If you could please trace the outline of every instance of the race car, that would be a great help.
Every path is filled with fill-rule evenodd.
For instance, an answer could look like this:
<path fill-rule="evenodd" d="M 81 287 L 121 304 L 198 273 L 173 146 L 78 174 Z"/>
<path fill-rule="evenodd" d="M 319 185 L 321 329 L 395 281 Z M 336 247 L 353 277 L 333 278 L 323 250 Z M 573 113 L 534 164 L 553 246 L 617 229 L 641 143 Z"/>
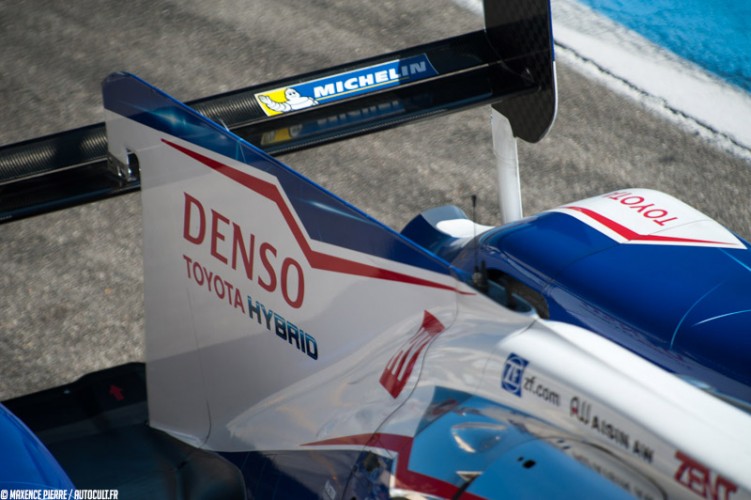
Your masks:
<path fill-rule="evenodd" d="M 45 147 L 88 134 L 104 134 L 107 161 L 72 159 L 77 164 L 43 176 L 37 171 L 18 182 L 18 195 L 4 201 L 4 218 L 11 219 L 140 188 L 143 202 L 146 361 L 93 373 L 72 384 L 5 401 L 0 491 L 19 498 L 32 492 L 104 498 L 471 498 L 531 497 L 748 498 L 751 494 L 751 417 L 741 401 L 748 386 L 744 338 L 716 329 L 707 341 L 703 330 L 744 318 L 735 270 L 748 265 L 746 242 L 666 194 L 628 188 L 528 218 L 519 219 L 515 137 L 535 142 L 545 135 L 555 117 L 555 86 L 549 4 L 544 1 L 485 1 L 486 30 L 252 88 L 242 93 L 250 117 L 214 121 L 132 74 L 116 73 L 102 83 L 107 125 L 46 139 Z M 468 107 L 491 103 L 506 223 L 495 229 L 477 225 L 453 206 L 429 209 L 397 233 L 300 174 L 268 153 L 303 147 Z M 729 261 L 719 279 L 701 268 L 720 264 Z"/>

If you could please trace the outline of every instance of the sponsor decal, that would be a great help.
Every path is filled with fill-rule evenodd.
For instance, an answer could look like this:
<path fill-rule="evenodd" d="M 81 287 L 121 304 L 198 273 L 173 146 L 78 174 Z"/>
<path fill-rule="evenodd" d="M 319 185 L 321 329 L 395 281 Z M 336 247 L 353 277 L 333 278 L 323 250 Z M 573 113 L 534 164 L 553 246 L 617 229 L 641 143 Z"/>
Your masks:
<path fill-rule="evenodd" d="M 702 246 L 745 249 L 745 245 L 723 226 L 690 206 L 666 194 L 656 191 L 644 189 L 634 189 L 626 191 L 617 191 L 562 207 L 556 210 L 572 216 L 620 243 Z"/>
<path fill-rule="evenodd" d="M 183 254 L 183 258 L 186 263 L 187 278 L 196 285 L 214 296 L 221 302 L 225 302 L 236 310 L 256 321 L 279 338 L 314 360 L 318 360 L 318 345 L 315 337 L 304 331 L 293 323 L 249 295 L 243 299 L 243 294 L 239 287 L 209 269 L 204 264 Z"/>
<path fill-rule="evenodd" d="M 501 380 L 501 387 L 508 392 L 521 398 L 522 390 L 522 386 L 524 371 L 529 363 L 526 359 L 513 353 L 511 353 L 507 358 L 504 364 Z"/>
<path fill-rule="evenodd" d="M 511 353 L 507 358 L 504 364 L 501 377 L 501 387 L 508 392 L 522 398 L 522 393 L 529 393 L 546 402 L 555 406 L 560 406 L 560 397 L 559 393 L 551 389 L 545 384 L 539 381 L 537 376 L 524 376 L 525 370 L 529 363 L 526 359 L 518 355 Z"/>
<path fill-rule="evenodd" d="M 632 440 L 629 434 L 615 422 L 607 419 L 593 410 L 591 403 L 577 396 L 573 396 L 570 401 L 569 415 L 591 431 L 603 437 L 612 443 L 629 452 L 635 455 L 647 463 L 652 463 L 654 455 L 654 450 L 643 442 L 637 439 Z"/>
<path fill-rule="evenodd" d="M 225 177 L 247 188 L 252 192 L 274 203 L 278 208 L 292 234 L 308 265 L 314 269 L 343 273 L 355 276 L 379 279 L 445 290 L 465 295 L 474 295 L 474 293 L 458 289 L 451 285 L 421 278 L 412 274 L 406 274 L 317 251 L 311 245 L 303 228 L 295 218 L 293 209 L 287 202 L 282 190 L 272 182 L 266 181 L 163 138 L 162 142 L 199 162 Z M 212 211 L 209 243 L 218 247 L 224 243 L 233 247 L 224 251 L 212 249 L 212 256 L 233 269 L 237 269 L 242 250 L 240 242 L 236 239 L 235 224 L 226 217 L 215 216 Z M 264 281 L 265 285 L 275 290 L 277 285 L 285 286 L 286 278 L 294 279 L 298 261 L 290 261 L 277 255 L 277 248 L 267 241 L 262 251 L 263 242 L 257 241 L 258 251 L 266 255 L 259 258 L 266 272 L 278 271 L 279 281 L 267 281 L 273 277 L 269 274 Z M 302 305 L 304 294 L 304 276 L 300 272 L 297 284 L 290 282 L 287 288 L 281 290 L 290 306 L 296 308 Z M 190 223 L 189 236 L 185 239 L 194 238 L 202 244 L 206 238 L 207 211 L 203 210 L 203 229 L 201 229 L 201 215 L 196 216 L 196 228 Z M 227 240 L 230 222 L 232 225 L 231 243 Z M 200 207 L 189 206 L 185 210 L 200 210 Z M 245 252 L 250 251 L 250 235 Z M 223 260 L 233 259 L 231 266 Z M 214 235 L 214 223 L 219 230 Z M 251 253 L 245 253 L 244 257 L 250 258 Z M 190 213 L 184 217 L 190 218 L 194 216 Z M 283 275 L 285 266 L 287 274 Z M 298 295 L 291 295 L 296 291 Z"/>
<path fill-rule="evenodd" d="M 604 196 L 605 199 L 616 201 L 621 205 L 628 208 L 634 214 L 638 215 L 651 222 L 661 227 L 665 227 L 669 224 L 680 224 L 679 216 L 675 216 L 668 210 L 656 204 L 643 196 L 629 192 L 615 192 Z"/>
<path fill-rule="evenodd" d="M 380 378 L 380 383 L 389 393 L 395 399 L 401 394 L 413 370 L 419 356 L 425 349 L 445 328 L 440 321 L 427 311 L 425 311 L 421 326 L 415 335 L 389 361 Z"/>
<path fill-rule="evenodd" d="M 279 338 L 308 356 L 314 360 L 318 360 L 318 346 L 315 338 L 297 326 L 269 308 L 267 308 L 260 302 L 247 295 L 248 315 L 251 319 L 256 319 L 259 325 L 265 326 L 268 331 L 275 334 Z"/>
<path fill-rule="evenodd" d="M 718 474 L 713 473 L 710 469 L 698 461 L 680 451 L 676 451 L 675 458 L 679 460 L 679 465 L 674 475 L 674 479 L 680 484 L 699 496 L 703 498 L 714 500 L 728 500 L 738 489 L 737 485 L 731 481 Z"/>
<path fill-rule="evenodd" d="M 185 263 L 187 279 L 194 284 L 267 329 L 271 333 L 314 360 L 318 359 L 318 344 L 314 337 L 249 295 L 242 294 L 241 287 L 247 286 L 249 282 L 272 294 L 279 294 L 292 309 L 300 309 L 305 295 L 305 281 L 302 265 L 291 257 L 283 257 L 274 245 L 261 239 L 215 209 L 209 209 L 196 197 L 186 192 L 184 196 L 183 239 L 192 246 L 205 247 L 211 257 L 209 265 L 185 254 L 181 256 Z M 222 266 L 229 273 L 239 272 L 247 280 L 240 283 L 230 281 L 211 268 L 213 266 Z"/>
<path fill-rule="evenodd" d="M 213 294 L 221 301 L 225 301 L 231 306 L 245 313 L 243 298 L 241 290 L 231 282 L 223 278 L 218 274 L 208 268 L 203 264 L 183 254 L 182 257 L 186 264 L 186 271 L 188 279 L 192 281 L 201 288 L 206 288 L 208 292 Z"/>
<path fill-rule="evenodd" d="M 263 146 L 274 146 L 284 144 L 288 142 L 335 132 L 356 124 L 360 125 L 405 113 L 405 101 L 395 99 L 348 111 L 330 115 L 316 120 L 304 121 L 288 127 L 284 127 L 263 133 L 260 140 L 249 141 L 255 143 L 259 142 Z"/>
<path fill-rule="evenodd" d="M 396 86 L 438 75 L 425 53 L 407 58 L 394 60 L 321 78 L 255 94 L 256 99 L 267 116 L 272 116 L 304 109 L 324 103 L 332 102 L 370 92 Z"/>
<path fill-rule="evenodd" d="M 534 376 L 530 377 L 525 377 L 523 387 L 524 392 L 530 393 L 546 402 L 555 406 L 560 406 L 560 397 L 559 393 L 551 389 L 542 383 L 538 382 L 537 377 Z"/>
<path fill-rule="evenodd" d="M 284 257 L 272 243 L 261 240 L 234 221 L 214 209 L 207 210 L 202 202 L 188 193 L 184 193 L 184 208 L 183 237 L 187 242 L 197 246 L 208 246 L 211 256 L 219 263 L 234 270 L 242 269 L 249 281 L 254 281 L 264 290 L 270 293 L 280 293 L 286 303 L 295 310 L 302 306 L 305 294 L 305 279 L 302 266 L 298 261 L 290 257 Z M 221 281 L 214 277 L 214 289 L 218 292 L 218 286 Z M 185 257 L 188 267 L 190 277 L 191 263 L 189 258 Z M 197 281 L 199 276 L 194 265 L 193 274 Z M 208 277 L 208 286 L 211 290 L 212 280 Z"/>

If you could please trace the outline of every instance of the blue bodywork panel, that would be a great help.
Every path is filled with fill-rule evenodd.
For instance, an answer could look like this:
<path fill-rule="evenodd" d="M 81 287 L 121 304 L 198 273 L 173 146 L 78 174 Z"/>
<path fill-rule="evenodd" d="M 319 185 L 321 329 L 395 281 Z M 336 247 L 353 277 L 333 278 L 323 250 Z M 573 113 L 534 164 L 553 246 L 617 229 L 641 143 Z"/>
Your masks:
<path fill-rule="evenodd" d="M 5 489 L 34 490 L 65 490 L 69 492 L 74 490 L 74 486 L 63 470 L 45 447 L 31 431 L 3 405 L 0 405 L 0 460 L 0 486 Z"/>
<path fill-rule="evenodd" d="M 747 249 L 676 245 L 621 244 L 572 216 L 557 212 L 548 212 L 488 231 L 473 239 L 452 238 L 431 226 L 437 221 L 420 216 L 405 228 L 405 234 L 451 261 L 457 268 L 472 271 L 480 259 L 492 273 L 499 271 L 525 284 L 543 296 L 548 305 L 550 318 L 582 326 L 601 334 L 665 368 L 691 380 L 703 382 L 725 395 L 751 403 L 751 252 Z M 443 208 L 442 213 L 455 213 Z"/>

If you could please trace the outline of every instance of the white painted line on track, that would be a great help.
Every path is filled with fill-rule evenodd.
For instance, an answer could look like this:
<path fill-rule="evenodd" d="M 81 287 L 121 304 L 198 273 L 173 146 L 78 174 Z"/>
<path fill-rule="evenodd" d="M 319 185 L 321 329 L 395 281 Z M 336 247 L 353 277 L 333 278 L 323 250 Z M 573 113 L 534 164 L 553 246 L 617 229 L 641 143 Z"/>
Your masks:
<path fill-rule="evenodd" d="M 690 133 L 696 134 L 731 154 L 751 160 L 751 95 L 711 74 L 694 64 L 685 60 L 574 0 L 552 0 L 553 19 L 556 44 L 556 57 L 576 71 L 605 85 L 613 90 L 634 100 Z M 452 0 L 458 5 L 478 15 L 482 15 L 482 0 Z"/>

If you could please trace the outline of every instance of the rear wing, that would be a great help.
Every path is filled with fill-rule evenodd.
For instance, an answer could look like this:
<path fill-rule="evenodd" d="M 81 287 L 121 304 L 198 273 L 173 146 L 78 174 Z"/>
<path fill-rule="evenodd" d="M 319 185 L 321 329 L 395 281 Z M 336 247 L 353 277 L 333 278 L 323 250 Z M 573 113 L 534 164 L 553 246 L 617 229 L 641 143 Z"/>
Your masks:
<path fill-rule="evenodd" d="M 548 0 L 484 0 L 486 29 L 350 63 L 189 102 L 191 107 L 272 155 L 297 151 L 322 144 L 390 128 L 422 119 L 489 104 L 509 120 L 514 136 L 529 142 L 537 142 L 547 133 L 555 117 L 556 97 L 550 5 Z M 110 197 L 140 189 L 138 166 L 119 164 L 108 159 L 106 134 L 103 122 L 0 148 L 0 223 Z"/>

